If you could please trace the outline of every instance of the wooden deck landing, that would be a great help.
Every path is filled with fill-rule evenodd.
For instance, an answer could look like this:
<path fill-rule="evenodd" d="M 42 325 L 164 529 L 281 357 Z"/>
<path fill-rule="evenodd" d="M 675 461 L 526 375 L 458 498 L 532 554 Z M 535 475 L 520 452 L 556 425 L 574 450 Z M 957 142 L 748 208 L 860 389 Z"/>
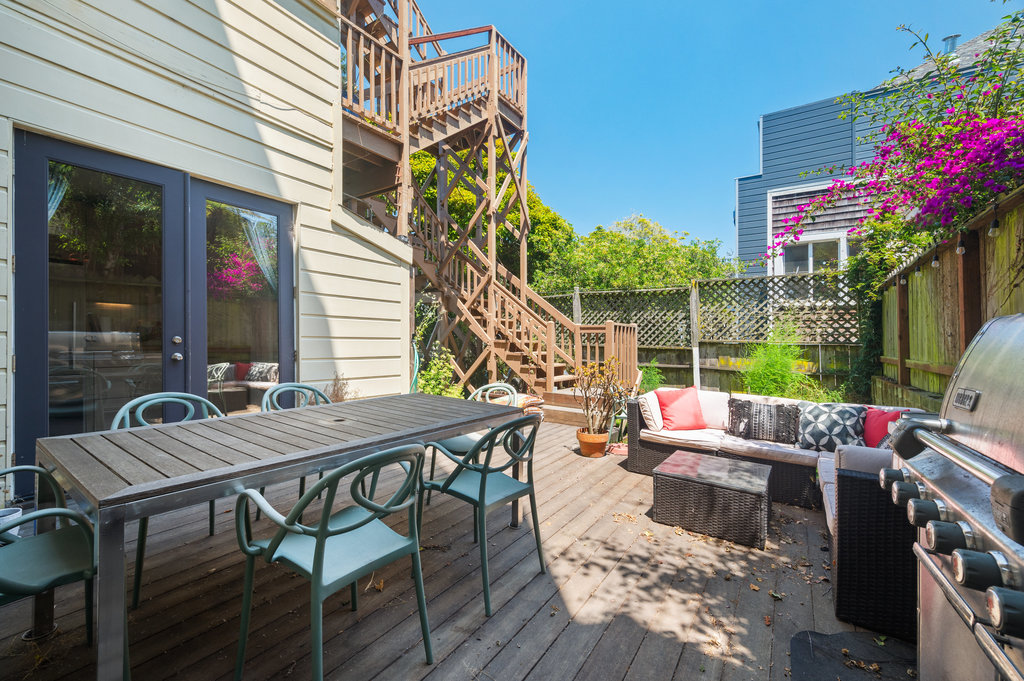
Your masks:
<path fill-rule="evenodd" d="M 789 639 L 805 628 L 827 633 L 853 629 L 833 618 L 823 514 L 775 504 L 766 551 L 757 551 L 654 523 L 648 515 L 652 501 L 652 478 L 626 472 L 620 457 L 591 460 L 576 456 L 573 428 L 549 423 L 542 426 L 537 467 L 541 528 L 549 573 L 540 575 L 530 524 L 509 530 L 507 511 L 492 513 L 489 533 L 494 616 L 484 617 L 477 546 L 472 543 L 472 519 L 462 502 L 439 496 L 425 511 L 422 555 L 436 663 L 425 665 L 408 562 L 400 561 L 360 584 L 359 612 L 350 611 L 346 589 L 325 603 L 325 670 L 329 679 L 596 679 L 787 679 Z M 230 679 L 237 640 L 243 562 L 233 532 L 233 500 L 222 500 L 215 537 L 206 536 L 206 505 L 151 519 L 142 605 L 128 617 L 135 679 Z M 245 679 L 309 678 L 308 583 L 275 566 L 259 564 Z M 94 679 L 94 649 L 86 647 L 80 584 L 57 590 L 58 635 L 36 646 L 17 637 L 32 619 L 30 599 L 5 607 L 0 618 L 0 679 Z M 294 502 L 297 484 L 270 489 L 279 509 Z"/>

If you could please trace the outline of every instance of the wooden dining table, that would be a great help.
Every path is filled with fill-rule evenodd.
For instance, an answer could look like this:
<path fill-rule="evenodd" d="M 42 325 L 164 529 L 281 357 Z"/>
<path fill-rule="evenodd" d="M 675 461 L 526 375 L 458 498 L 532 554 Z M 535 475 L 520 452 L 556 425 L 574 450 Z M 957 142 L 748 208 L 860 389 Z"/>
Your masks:
<path fill-rule="evenodd" d="M 84 505 L 97 522 L 97 679 L 123 679 L 123 656 L 127 650 L 126 613 L 125 526 L 128 521 L 235 495 L 248 488 L 258 488 L 327 470 L 389 447 L 446 438 L 497 425 L 523 413 L 516 407 L 420 394 L 403 394 L 341 403 L 119 430 L 38 439 L 36 450 L 37 464 L 53 471 L 60 484 Z M 53 592 L 37 597 L 34 610 L 34 632 L 50 632 L 53 619 Z M 36 490 L 40 507 L 54 504 L 52 493 L 44 486 Z"/>

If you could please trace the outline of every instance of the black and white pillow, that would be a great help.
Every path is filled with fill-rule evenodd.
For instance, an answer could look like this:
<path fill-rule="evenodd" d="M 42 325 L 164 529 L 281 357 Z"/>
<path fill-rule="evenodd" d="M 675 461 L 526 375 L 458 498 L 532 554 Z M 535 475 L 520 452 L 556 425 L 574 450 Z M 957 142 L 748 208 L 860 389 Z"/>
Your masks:
<path fill-rule="evenodd" d="M 253 382 L 277 382 L 279 379 L 279 368 L 277 363 L 254 362 L 247 373 L 245 380 Z"/>
<path fill-rule="evenodd" d="M 729 414 L 729 422 L 728 433 L 734 436 L 745 439 L 749 439 L 750 435 L 751 421 L 751 402 L 748 400 L 743 400 L 735 398 L 730 398 L 728 402 Z"/>
<path fill-rule="evenodd" d="M 226 378 L 230 364 L 225 362 L 226 363 L 220 363 L 208 365 L 207 374 L 208 382 L 223 382 Z"/>
<path fill-rule="evenodd" d="M 833 451 L 841 444 L 864 446 L 864 420 L 867 409 L 863 406 L 829 403 L 817 403 L 803 402 L 801 406 L 798 443 L 801 448 L 823 451 Z"/>
<path fill-rule="evenodd" d="M 879 441 L 876 446 L 876 448 L 883 449 L 893 449 L 892 444 L 892 433 L 886 433 Z"/>
<path fill-rule="evenodd" d="M 793 445 L 797 440 L 798 430 L 801 412 L 800 408 L 795 405 L 765 404 L 753 402 L 751 406 L 751 414 L 749 438 Z"/>

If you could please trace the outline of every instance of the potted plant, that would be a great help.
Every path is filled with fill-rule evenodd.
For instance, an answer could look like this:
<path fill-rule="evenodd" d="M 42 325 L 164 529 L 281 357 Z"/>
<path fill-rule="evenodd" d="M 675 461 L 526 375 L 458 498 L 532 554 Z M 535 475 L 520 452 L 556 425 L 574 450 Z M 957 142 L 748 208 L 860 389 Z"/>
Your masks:
<path fill-rule="evenodd" d="M 587 425 L 578 429 L 577 434 L 581 455 L 591 457 L 599 457 L 604 455 L 609 438 L 609 433 L 613 418 L 623 407 L 629 395 L 629 388 L 618 377 L 618 361 L 613 356 L 602 363 L 587 363 L 576 368 L 576 386 L 574 390 L 575 399 L 582 408 Z"/>

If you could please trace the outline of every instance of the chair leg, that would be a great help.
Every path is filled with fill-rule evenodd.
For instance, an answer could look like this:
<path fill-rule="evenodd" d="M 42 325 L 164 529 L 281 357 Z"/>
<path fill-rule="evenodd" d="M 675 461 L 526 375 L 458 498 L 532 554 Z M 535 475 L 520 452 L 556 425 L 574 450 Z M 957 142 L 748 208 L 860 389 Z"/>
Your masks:
<path fill-rule="evenodd" d="M 299 479 L 299 496 L 304 495 L 306 488 L 306 479 L 304 476 Z"/>
<path fill-rule="evenodd" d="M 94 598 L 94 583 L 92 578 L 84 580 L 85 588 L 85 609 L 86 625 L 87 645 L 92 647 L 93 641 L 93 626 L 94 618 L 93 614 Z"/>
<path fill-rule="evenodd" d="M 215 505 L 215 501 L 210 499 L 209 504 L 209 519 L 208 521 L 209 525 L 208 530 L 209 536 L 213 536 L 214 534 L 215 514 L 216 516 Z"/>
<path fill-rule="evenodd" d="M 542 574 L 546 573 L 546 566 L 543 553 L 537 505 L 535 495 L 532 490 L 529 495 L 531 506 L 531 512 L 540 566 Z"/>
<path fill-rule="evenodd" d="M 131 609 L 137 609 L 139 601 L 141 586 L 142 574 L 144 562 L 146 540 L 148 532 L 148 517 L 142 517 L 139 522 L 135 566 L 133 592 Z"/>
<path fill-rule="evenodd" d="M 256 521 L 259 521 L 261 517 L 261 511 L 258 506 L 256 509 L 255 518 Z M 265 487 L 261 487 L 259 490 L 261 496 L 265 496 Z"/>
<path fill-rule="evenodd" d="M 240 623 L 240 629 L 234 677 L 235 681 L 240 681 L 242 677 L 251 612 L 255 562 L 254 557 L 246 556 L 246 562 Z"/>
<path fill-rule="evenodd" d="M 323 602 L 318 591 L 315 588 L 312 592 L 311 607 L 311 644 L 312 666 L 312 677 L 313 681 L 322 681 L 323 677 Z"/>
<path fill-rule="evenodd" d="M 433 480 L 435 475 L 436 453 L 436 448 L 432 448 L 431 459 L 430 473 L 429 480 Z M 431 489 L 427 489 L 427 503 L 429 506 L 432 491 Z"/>
<path fill-rule="evenodd" d="M 429 624 L 427 614 L 426 603 L 422 573 L 422 567 L 419 552 L 412 553 L 413 574 L 416 590 L 418 608 L 427 664 L 433 664 L 433 655 Z"/>
<path fill-rule="evenodd" d="M 476 523 L 479 529 L 478 536 L 478 540 L 480 548 L 481 562 L 481 571 L 482 575 L 485 610 L 485 614 L 489 617 L 492 613 L 489 584 L 488 554 L 487 549 L 486 520 L 486 511 L 481 507 L 474 508 L 474 518 L 480 517 Z"/>
<path fill-rule="evenodd" d="M 479 542 L 479 524 L 477 515 L 474 510 L 473 519 L 474 524 L 473 528 L 473 532 L 474 542 Z"/>
<path fill-rule="evenodd" d="M 353 612 L 358 610 L 358 587 L 357 581 L 353 581 L 350 586 L 351 602 L 351 609 Z"/>

